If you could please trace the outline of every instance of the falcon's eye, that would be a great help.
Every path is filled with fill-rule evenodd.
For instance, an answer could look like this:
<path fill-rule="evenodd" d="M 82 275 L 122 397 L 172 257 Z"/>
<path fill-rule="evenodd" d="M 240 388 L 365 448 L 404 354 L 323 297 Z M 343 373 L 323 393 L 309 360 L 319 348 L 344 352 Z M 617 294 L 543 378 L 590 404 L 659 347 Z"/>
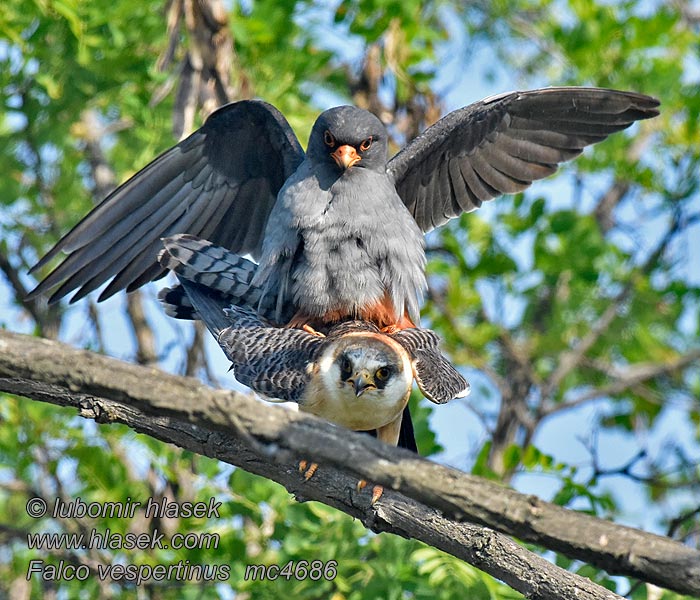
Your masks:
<path fill-rule="evenodd" d="M 341 370 L 341 376 L 344 380 L 351 376 L 352 376 L 352 365 L 349 359 L 344 356 L 341 360 L 340 366 Z"/>
<path fill-rule="evenodd" d="M 331 148 L 335 146 L 335 139 L 334 137 L 329 130 L 325 130 L 323 135 L 324 143 Z"/>
<path fill-rule="evenodd" d="M 385 366 L 378 369 L 375 373 L 375 379 L 380 382 L 384 382 L 390 377 L 391 373 L 391 369 Z"/>
<path fill-rule="evenodd" d="M 373 141 L 373 137 L 371 136 L 366 139 L 360 144 L 360 150 L 364 152 L 370 149 L 371 146 Z"/>

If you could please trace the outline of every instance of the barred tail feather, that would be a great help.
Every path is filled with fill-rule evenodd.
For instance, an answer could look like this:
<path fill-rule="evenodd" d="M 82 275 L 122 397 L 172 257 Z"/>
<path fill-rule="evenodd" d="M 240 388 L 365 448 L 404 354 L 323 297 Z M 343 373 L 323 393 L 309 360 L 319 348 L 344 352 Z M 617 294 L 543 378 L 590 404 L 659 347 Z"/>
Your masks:
<path fill-rule="evenodd" d="M 234 305 L 255 309 L 262 318 L 271 320 L 275 317 L 276 295 L 265 294 L 262 287 L 250 284 L 257 270 L 257 264 L 230 251 L 204 240 L 188 234 L 181 234 L 162 239 L 164 247 L 159 256 L 159 261 L 162 266 L 174 272 L 181 281 L 190 281 L 207 288 L 209 297 L 223 307 Z M 200 317 L 187 294 L 180 284 L 169 288 L 165 288 L 158 294 L 168 316 L 183 319 L 199 319 Z"/>

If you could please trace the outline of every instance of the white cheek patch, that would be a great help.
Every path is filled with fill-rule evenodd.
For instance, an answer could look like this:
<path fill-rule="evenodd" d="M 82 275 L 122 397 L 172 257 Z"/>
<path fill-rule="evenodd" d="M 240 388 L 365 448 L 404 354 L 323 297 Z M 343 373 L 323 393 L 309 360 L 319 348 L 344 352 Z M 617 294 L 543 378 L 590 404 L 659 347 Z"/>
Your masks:
<path fill-rule="evenodd" d="M 412 373 L 405 371 L 393 377 L 391 381 L 384 387 L 384 395 L 387 402 L 395 402 L 401 399 L 406 395 L 407 391 L 411 389 L 413 380 Z"/>
<path fill-rule="evenodd" d="M 331 370 L 332 366 L 333 366 L 334 360 L 333 356 L 331 352 L 325 352 L 318 363 L 319 370 L 322 374 L 327 373 Z"/>

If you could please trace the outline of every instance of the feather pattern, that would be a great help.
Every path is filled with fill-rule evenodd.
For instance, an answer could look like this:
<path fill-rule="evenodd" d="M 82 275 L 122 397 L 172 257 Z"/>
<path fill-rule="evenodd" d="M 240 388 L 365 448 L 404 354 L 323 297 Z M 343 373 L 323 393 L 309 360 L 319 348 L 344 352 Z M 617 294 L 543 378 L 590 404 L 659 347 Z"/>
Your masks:
<path fill-rule="evenodd" d="M 180 278 L 205 286 L 221 307 L 236 305 L 256 310 L 261 318 L 272 322 L 275 318 L 276 296 L 270 294 L 264 295 L 261 288 L 251 283 L 258 267 L 255 263 L 210 242 L 187 234 L 180 234 L 162 240 L 163 248 L 159 255 L 160 267 L 174 272 Z M 187 295 L 179 284 L 173 287 L 160 290 L 159 297 L 168 315 L 182 319 L 200 319 Z M 286 312 L 283 311 L 281 324 L 291 319 L 292 314 L 289 306 Z"/>
<path fill-rule="evenodd" d="M 465 212 L 478 208 L 482 202 L 507 193 L 515 193 L 524 189 L 534 181 L 552 174 L 560 163 L 574 158 L 588 145 L 601 141 L 612 133 L 629 127 L 633 122 L 658 115 L 658 101 L 642 94 L 597 88 L 555 87 L 522 92 L 511 92 L 486 99 L 450 113 L 412 141 L 387 163 L 387 171 L 395 183 L 399 194 L 422 230 L 426 232 Z M 442 184 L 448 172 L 452 188 L 447 191 Z"/>
<path fill-rule="evenodd" d="M 70 255 L 27 296 L 32 298 L 64 282 L 49 300 L 54 302 L 78 289 L 75 301 L 117 275 L 118 279 L 100 296 L 101 300 L 137 281 L 144 281 L 145 272 L 157 278 L 163 271 L 156 266 L 159 238 L 176 233 L 202 235 L 236 253 L 259 256 L 268 215 L 284 182 L 305 158 L 300 144 L 282 114 L 267 103 L 251 100 L 229 104 L 212 113 L 202 128 L 160 156 L 113 192 L 66 235 L 33 267 L 32 272 L 41 268 L 64 250 Z"/>
<path fill-rule="evenodd" d="M 502 194 L 522 191 L 534 181 L 554 173 L 560 163 L 578 156 L 585 147 L 658 112 L 657 100 L 637 93 L 591 88 L 562 87 L 501 94 L 452 112 L 417 137 L 387 163 L 387 130 L 377 117 L 350 105 L 328 109 L 316 119 L 305 155 L 285 118 L 273 107 L 260 101 L 244 101 L 224 106 L 209 117 L 202 128 L 151 163 L 116 190 L 79 223 L 33 269 L 40 268 L 63 250 L 69 255 L 27 296 L 31 298 L 59 285 L 49 300 L 53 302 L 74 291 L 73 302 L 110 280 L 99 301 L 122 289 L 132 290 L 166 272 L 156 260 L 162 238 L 185 233 L 206 239 L 232 253 L 231 265 L 247 254 L 259 263 L 252 281 L 242 288 L 239 282 L 217 283 L 219 299 L 248 306 L 256 296 L 259 310 L 277 323 L 326 325 L 349 319 L 366 319 L 384 326 L 409 327 L 419 323 L 419 309 L 426 286 L 423 233 Z M 352 164 L 341 164 L 338 151 L 352 157 Z M 169 299 L 184 300 L 184 294 L 171 289 Z"/>

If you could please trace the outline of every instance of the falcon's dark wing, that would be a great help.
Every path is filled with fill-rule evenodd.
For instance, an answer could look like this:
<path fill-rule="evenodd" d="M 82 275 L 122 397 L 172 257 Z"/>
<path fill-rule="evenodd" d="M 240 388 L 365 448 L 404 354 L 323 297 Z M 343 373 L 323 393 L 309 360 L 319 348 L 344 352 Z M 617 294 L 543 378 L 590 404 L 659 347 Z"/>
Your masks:
<path fill-rule="evenodd" d="M 78 288 L 70 302 L 78 300 L 110 279 L 114 278 L 98 299 L 103 300 L 124 288 L 130 291 L 166 273 L 155 259 L 162 246 L 160 238 L 179 233 L 193 234 L 238 253 L 259 256 L 265 226 L 279 189 L 304 158 L 303 150 L 283 115 L 270 104 L 251 100 L 229 104 L 212 113 L 200 129 L 156 159 L 109 195 L 50 250 L 31 270 L 42 267 L 62 251 L 69 254 L 27 297 L 35 297 L 62 283 L 49 300 L 53 303 Z"/>
<path fill-rule="evenodd" d="M 443 404 L 455 398 L 461 398 L 467 396 L 470 391 L 470 384 L 454 368 L 444 357 L 439 350 L 439 338 L 433 331 L 425 329 L 412 328 L 398 331 L 390 336 L 405 348 L 414 359 L 414 378 L 420 390 L 427 399 L 437 404 Z"/>
<path fill-rule="evenodd" d="M 236 379 L 257 392 L 268 397 L 286 401 L 299 402 L 310 377 L 307 369 L 321 351 L 326 339 L 297 329 L 273 327 L 266 326 L 252 311 L 233 306 L 225 311 L 232 324 L 220 332 L 217 339 L 226 356 L 231 360 Z M 197 312 L 201 310 L 193 299 Z"/>
<path fill-rule="evenodd" d="M 483 202 L 504 194 L 522 191 L 535 180 L 541 179 L 555 172 L 559 163 L 569 160 L 580 154 L 585 146 L 601 141 L 612 133 L 626 128 L 636 121 L 659 115 L 657 100 L 642 94 L 595 88 L 554 87 L 523 92 L 512 92 L 485 99 L 450 113 L 412 141 L 388 162 L 387 171 L 393 177 L 399 194 L 423 231 L 428 231 L 465 212 L 478 208 Z"/>
<path fill-rule="evenodd" d="M 197 314 L 217 340 L 225 355 L 231 362 L 237 381 L 272 399 L 299 402 L 309 379 L 307 368 L 321 351 L 327 339 L 296 329 L 267 326 L 253 310 L 235 306 L 225 307 L 221 305 L 221 298 L 217 291 L 198 283 L 181 278 L 180 282 Z"/>

